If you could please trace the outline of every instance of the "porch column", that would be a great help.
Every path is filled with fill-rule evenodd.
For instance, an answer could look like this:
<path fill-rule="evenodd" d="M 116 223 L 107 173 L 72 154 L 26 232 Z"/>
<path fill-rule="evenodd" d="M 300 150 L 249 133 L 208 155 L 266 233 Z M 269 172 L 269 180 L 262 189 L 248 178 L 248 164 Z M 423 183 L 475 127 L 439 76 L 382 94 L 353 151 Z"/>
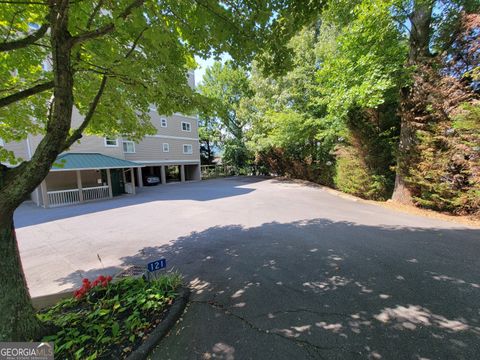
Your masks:
<path fill-rule="evenodd" d="M 182 165 L 180 165 L 180 172 L 181 182 L 185 182 L 185 167 L 182 163 Z"/>
<path fill-rule="evenodd" d="M 123 168 L 120 170 L 122 170 L 122 174 L 124 186 L 127 182 L 126 179 L 125 171 L 127 171 Z"/>
<path fill-rule="evenodd" d="M 109 190 L 109 197 L 112 198 L 113 198 L 112 183 L 111 178 L 111 174 L 110 169 L 106 169 L 107 175 L 107 179 Z"/>
<path fill-rule="evenodd" d="M 79 192 L 79 201 L 82 202 L 84 201 L 83 192 L 82 182 L 81 178 L 81 174 L 80 170 L 77 170 L 76 173 L 77 181 L 77 185 Z"/>
<path fill-rule="evenodd" d="M 131 176 L 132 193 L 134 195 L 136 194 L 135 183 L 135 177 L 134 168 L 130 168 Z"/>
<path fill-rule="evenodd" d="M 143 187 L 142 168 L 140 167 L 138 168 L 137 169 L 137 179 L 138 185 L 140 188 Z"/>
<path fill-rule="evenodd" d="M 41 192 L 38 186 L 34 191 L 35 202 L 37 206 L 40 206 L 40 196 Z"/>
<path fill-rule="evenodd" d="M 163 165 L 160 166 L 161 170 L 161 182 L 162 184 L 166 184 L 166 175 L 165 166 Z"/>
<path fill-rule="evenodd" d="M 46 182 L 47 181 L 43 180 L 40 185 L 43 206 L 44 208 L 48 208 L 49 207 L 49 203 L 47 189 Z"/>
<path fill-rule="evenodd" d="M 199 163 L 196 167 L 195 172 L 196 173 L 195 178 L 197 180 L 202 180 L 201 171 L 201 166 Z"/>

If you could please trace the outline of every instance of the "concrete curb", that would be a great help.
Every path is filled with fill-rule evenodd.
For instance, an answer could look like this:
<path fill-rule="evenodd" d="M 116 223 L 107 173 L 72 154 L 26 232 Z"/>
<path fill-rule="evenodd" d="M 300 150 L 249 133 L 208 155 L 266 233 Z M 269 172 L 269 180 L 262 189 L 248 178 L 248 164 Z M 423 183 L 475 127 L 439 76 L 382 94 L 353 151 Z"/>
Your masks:
<path fill-rule="evenodd" d="M 62 292 L 45 295 L 32 298 L 31 299 L 33 305 L 36 310 L 40 310 L 54 305 L 60 301 L 63 300 L 67 298 L 73 297 L 73 291 L 64 291 Z"/>
<path fill-rule="evenodd" d="M 190 289 L 185 287 L 181 287 L 178 293 L 178 296 L 169 310 L 166 316 L 163 320 L 148 336 L 147 340 L 138 348 L 131 353 L 127 358 L 127 360 L 145 360 L 152 351 L 175 324 L 182 314 L 188 302 L 190 295 Z"/>

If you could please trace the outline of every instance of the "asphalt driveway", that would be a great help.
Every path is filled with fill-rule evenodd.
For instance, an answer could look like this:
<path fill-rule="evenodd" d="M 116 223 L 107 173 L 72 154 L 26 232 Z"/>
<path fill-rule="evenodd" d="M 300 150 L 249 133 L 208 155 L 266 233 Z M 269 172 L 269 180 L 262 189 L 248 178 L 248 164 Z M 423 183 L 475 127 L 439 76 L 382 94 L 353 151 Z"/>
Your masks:
<path fill-rule="evenodd" d="M 82 278 L 114 273 L 131 264 L 143 264 L 159 257 L 166 257 L 169 267 L 179 270 L 193 290 L 193 299 L 182 319 L 163 341 L 152 358 L 158 359 L 475 359 L 480 355 L 480 231 L 451 223 L 406 214 L 337 196 L 324 189 L 258 178 L 234 178 L 145 188 L 138 196 L 76 206 L 46 210 L 24 205 L 16 213 L 17 232 L 22 259 L 31 293 L 36 296 L 76 287 Z"/>

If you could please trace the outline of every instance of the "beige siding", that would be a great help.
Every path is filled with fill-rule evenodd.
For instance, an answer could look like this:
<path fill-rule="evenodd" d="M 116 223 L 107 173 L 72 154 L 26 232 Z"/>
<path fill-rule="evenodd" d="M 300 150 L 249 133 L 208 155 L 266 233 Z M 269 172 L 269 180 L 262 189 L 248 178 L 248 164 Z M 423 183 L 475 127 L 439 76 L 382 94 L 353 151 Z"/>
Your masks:
<path fill-rule="evenodd" d="M 188 74 L 188 85 L 193 89 L 195 89 L 195 80 L 194 71 L 189 71 Z"/>
<path fill-rule="evenodd" d="M 5 144 L 4 148 L 8 150 L 13 152 L 17 158 L 20 158 L 24 160 L 28 160 L 30 158 L 28 152 L 27 142 L 25 140 L 20 142 L 15 142 L 5 143 Z"/>
<path fill-rule="evenodd" d="M 86 136 L 84 135 L 79 142 L 75 143 L 70 149 L 69 152 L 73 152 L 80 153 L 78 152 L 89 153 L 99 153 L 110 156 L 123 159 L 124 157 L 122 143 L 120 138 L 118 141 L 118 147 L 106 147 L 105 144 L 104 138 L 100 137 L 92 136 Z M 30 137 L 30 142 L 32 150 L 34 152 L 41 140 L 40 135 L 34 137 Z"/>
<path fill-rule="evenodd" d="M 198 120 L 193 116 L 186 116 L 178 114 L 175 114 L 171 116 L 167 116 L 159 115 L 154 109 L 150 113 L 151 121 L 157 130 L 157 134 L 172 136 L 181 137 L 185 137 L 197 139 L 198 137 Z M 182 130 L 182 122 L 186 122 L 190 123 L 191 127 L 191 131 L 190 132 Z M 167 118 L 167 127 L 161 127 L 161 118 Z"/>
<path fill-rule="evenodd" d="M 172 162 L 176 160 L 199 162 L 199 144 L 197 140 L 184 140 L 155 137 L 146 137 L 145 139 L 135 146 L 136 153 L 132 154 L 125 154 L 125 159 L 133 161 L 163 161 Z M 191 155 L 187 154 L 183 154 L 183 144 L 191 144 L 193 152 Z M 163 143 L 169 143 L 169 152 L 163 152 Z"/>
<path fill-rule="evenodd" d="M 109 147 L 105 146 L 105 141 L 103 137 L 91 136 L 83 136 L 80 141 L 76 143 L 70 148 L 69 152 L 101 153 L 102 154 L 124 159 L 122 144 L 120 139 L 118 139 L 118 147 Z M 83 117 L 79 113 L 75 108 L 72 118 L 72 127 L 77 127 L 81 124 Z"/>
<path fill-rule="evenodd" d="M 65 190 L 70 189 L 77 189 L 77 180 L 75 171 L 63 171 L 61 172 L 50 172 L 47 176 L 45 180 L 47 185 L 47 191 Z"/>
<path fill-rule="evenodd" d="M 161 116 L 155 111 L 151 111 L 151 117 L 152 123 L 157 129 L 157 135 L 145 137 L 140 143 L 135 144 L 136 153 L 132 154 L 124 154 L 123 150 L 122 139 L 118 139 L 118 147 L 113 147 L 105 146 L 104 138 L 95 136 L 85 136 L 71 147 L 69 152 L 99 153 L 118 158 L 141 162 L 142 161 L 165 161 L 172 162 L 176 160 L 198 162 L 200 161 L 198 135 L 198 122 L 195 117 L 176 114 L 167 117 L 167 127 L 161 127 Z M 16 143 L 8 143 L 5 147 L 9 150 L 14 151 L 16 156 L 24 159 L 28 159 L 27 141 L 23 141 Z M 29 136 L 31 150 L 33 154 L 42 138 L 41 136 Z M 81 122 L 81 117 L 76 109 L 73 115 L 72 126 L 77 127 Z M 193 154 L 183 154 L 183 144 L 192 144 Z M 191 131 L 182 131 L 182 122 L 186 122 L 190 123 Z M 163 143 L 168 143 L 170 148 L 168 153 L 163 153 Z"/>
<path fill-rule="evenodd" d="M 77 178 L 76 171 L 53 171 L 48 174 L 45 180 L 47 185 L 47 190 L 50 191 L 74 189 L 78 188 L 77 183 Z M 94 170 L 85 170 L 80 172 L 81 173 L 82 185 L 83 188 L 101 186 L 99 185 L 103 185 L 97 181 L 100 180 L 101 182 L 101 172 Z"/>
<path fill-rule="evenodd" d="M 84 136 L 80 141 L 80 143 L 76 143 L 71 147 L 69 152 L 73 152 L 80 153 L 78 152 L 93 153 L 99 153 L 110 156 L 118 158 L 124 159 L 124 155 L 123 150 L 121 139 L 118 139 L 118 147 L 109 147 L 105 146 L 105 142 L 104 138 L 93 136 Z"/>
<path fill-rule="evenodd" d="M 84 117 L 79 113 L 78 109 L 74 107 L 73 109 L 72 116 L 71 126 L 72 128 L 76 128 L 80 126 L 82 122 Z"/>
<path fill-rule="evenodd" d="M 89 170 L 85 171 L 81 171 L 82 187 L 84 188 L 91 187 L 95 187 L 103 185 L 102 183 L 101 172 L 97 170 Z"/>

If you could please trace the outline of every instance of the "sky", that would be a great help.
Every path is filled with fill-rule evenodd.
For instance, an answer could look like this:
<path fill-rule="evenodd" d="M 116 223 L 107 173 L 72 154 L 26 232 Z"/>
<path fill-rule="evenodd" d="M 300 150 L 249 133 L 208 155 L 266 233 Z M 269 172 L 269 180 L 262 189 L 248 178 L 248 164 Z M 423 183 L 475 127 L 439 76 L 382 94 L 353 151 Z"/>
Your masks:
<path fill-rule="evenodd" d="M 195 70 L 195 85 L 198 86 L 201 82 L 205 73 L 206 69 L 211 66 L 212 66 L 215 60 L 211 58 L 205 60 L 198 57 L 194 57 L 196 61 L 199 66 L 200 67 Z"/>
<path fill-rule="evenodd" d="M 197 63 L 200 67 L 195 70 L 195 85 L 198 86 L 202 81 L 204 75 L 207 68 L 212 66 L 215 61 L 216 60 L 212 57 L 211 57 L 207 59 L 203 59 L 199 57 L 196 56 L 195 59 Z M 224 53 L 221 57 L 221 61 L 223 62 L 227 60 L 227 59 L 231 57 L 229 55 Z"/>

